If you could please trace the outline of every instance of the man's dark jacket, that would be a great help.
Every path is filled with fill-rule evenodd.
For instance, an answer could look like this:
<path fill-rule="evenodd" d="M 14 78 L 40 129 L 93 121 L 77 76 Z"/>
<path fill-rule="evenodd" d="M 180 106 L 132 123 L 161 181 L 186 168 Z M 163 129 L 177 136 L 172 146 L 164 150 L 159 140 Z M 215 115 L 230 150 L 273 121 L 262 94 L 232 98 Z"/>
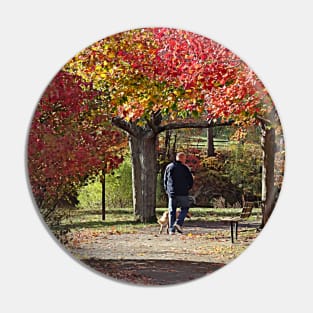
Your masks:
<path fill-rule="evenodd" d="M 164 175 L 164 187 L 167 193 L 171 196 L 187 196 L 189 189 L 191 189 L 193 185 L 193 178 L 191 173 L 188 167 L 183 164 L 179 161 L 174 161 L 167 166 Z"/>

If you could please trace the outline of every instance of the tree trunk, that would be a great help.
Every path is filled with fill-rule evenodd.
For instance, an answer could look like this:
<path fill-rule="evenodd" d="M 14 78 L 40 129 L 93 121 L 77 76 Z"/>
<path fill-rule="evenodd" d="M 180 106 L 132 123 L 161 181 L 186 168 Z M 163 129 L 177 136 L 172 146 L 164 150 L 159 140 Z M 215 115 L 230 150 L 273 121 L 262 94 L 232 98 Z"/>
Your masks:
<path fill-rule="evenodd" d="M 274 184 L 274 177 L 275 155 L 276 150 L 275 137 L 275 129 L 264 126 L 262 128 L 262 146 L 264 158 L 263 160 L 262 177 L 262 223 L 261 227 L 264 227 L 272 213 L 275 205 L 276 199 L 276 190 Z"/>
<path fill-rule="evenodd" d="M 165 150 L 164 161 L 167 157 L 168 160 L 170 157 L 170 147 L 171 133 L 168 129 L 165 133 Z"/>
<path fill-rule="evenodd" d="M 143 131 L 141 134 L 137 136 L 130 135 L 130 146 L 132 162 L 132 177 L 133 199 L 134 212 L 136 219 L 142 222 L 156 222 L 156 214 L 155 210 L 156 204 L 156 194 L 157 172 L 156 135 L 147 136 Z"/>
<path fill-rule="evenodd" d="M 176 155 L 176 146 L 177 138 L 177 134 L 175 131 L 174 135 L 174 139 L 171 150 L 170 156 L 170 160 L 174 160 Z"/>
<path fill-rule="evenodd" d="M 207 155 L 208 157 L 216 155 L 215 154 L 214 148 L 213 135 L 213 129 L 214 128 L 211 127 L 207 128 Z"/>

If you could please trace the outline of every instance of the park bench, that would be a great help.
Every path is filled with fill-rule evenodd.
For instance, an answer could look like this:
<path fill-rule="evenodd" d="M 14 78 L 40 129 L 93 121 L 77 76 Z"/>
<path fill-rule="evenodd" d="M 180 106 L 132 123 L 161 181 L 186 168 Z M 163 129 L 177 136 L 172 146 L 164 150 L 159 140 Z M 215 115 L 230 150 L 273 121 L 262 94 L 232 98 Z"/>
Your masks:
<path fill-rule="evenodd" d="M 246 220 L 251 216 L 252 210 L 254 206 L 254 202 L 249 202 L 245 201 L 243 206 L 242 209 L 240 216 L 236 217 L 229 217 L 221 219 L 221 221 L 226 222 L 230 224 L 231 242 L 234 243 L 234 231 L 235 233 L 235 238 L 237 241 L 238 235 L 238 223 Z"/>

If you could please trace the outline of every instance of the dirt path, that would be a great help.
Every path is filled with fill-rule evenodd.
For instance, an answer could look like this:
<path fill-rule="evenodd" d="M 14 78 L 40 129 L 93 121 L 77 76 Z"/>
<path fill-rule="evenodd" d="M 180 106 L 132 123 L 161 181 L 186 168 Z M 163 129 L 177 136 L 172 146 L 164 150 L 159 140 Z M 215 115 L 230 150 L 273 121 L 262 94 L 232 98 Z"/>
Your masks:
<path fill-rule="evenodd" d="M 69 249 L 73 255 L 92 268 L 111 277 L 127 282 L 146 285 L 166 285 L 186 282 L 213 272 L 226 264 L 239 255 L 253 240 L 257 235 L 255 230 L 257 224 L 242 225 L 239 229 L 238 242 L 231 244 L 229 236 L 229 226 L 218 222 L 201 223 L 192 221 L 185 222 L 184 234 L 177 234 L 170 236 L 165 233 L 158 235 L 158 226 L 146 227 L 135 233 L 99 233 L 89 236 L 80 235 L 80 240 L 75 239 Z"/>

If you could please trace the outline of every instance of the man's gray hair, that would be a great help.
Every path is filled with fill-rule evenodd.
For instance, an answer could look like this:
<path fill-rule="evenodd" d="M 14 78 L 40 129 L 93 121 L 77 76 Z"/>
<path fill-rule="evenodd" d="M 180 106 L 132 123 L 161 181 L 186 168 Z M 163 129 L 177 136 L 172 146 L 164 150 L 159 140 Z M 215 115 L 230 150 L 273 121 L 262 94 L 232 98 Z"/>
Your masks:
<path fill-rule="evenodd" d="M 183 152 L 178 152 L 176 155 L 176 160 L 180 160 L 181 156 L 182 157 L 187 155 Z"/>

